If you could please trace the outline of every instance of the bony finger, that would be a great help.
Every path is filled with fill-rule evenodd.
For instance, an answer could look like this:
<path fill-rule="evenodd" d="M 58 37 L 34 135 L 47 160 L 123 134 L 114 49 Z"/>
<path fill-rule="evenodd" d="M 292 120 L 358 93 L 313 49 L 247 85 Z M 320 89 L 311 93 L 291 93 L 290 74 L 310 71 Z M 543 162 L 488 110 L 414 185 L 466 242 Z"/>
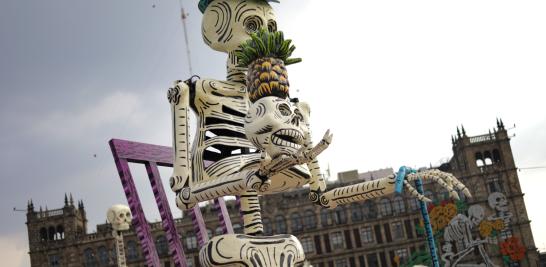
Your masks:
<path fill-rule="evenodd" d="M 465 187 L 462 191 L 465 196 L 469 198 L 472 198 L 472 196 L 468 188 Z"/>
<path fill-rule="evenodd" d="M 420 198 L 421 201 L 425 202 L 429 203 L 427 202 L 432 202 L 432 200 L 422 195 L 419 195 L 423 198 Z"/>
<path fill-rule="evenodd" d="M 451 190 L 450 193 L 451 198 L 455 199 L 456 200 L 460 200 L 460 198 L 458 194 L 455 190 Z"/>
<path fill-rule="evenodd" d="M 418 192 L 407 180 L 404 180 L 404 186 L 406 187 L 407 191 L 408 192 L 413 196 L 417 197 L 419 193 Z"/>

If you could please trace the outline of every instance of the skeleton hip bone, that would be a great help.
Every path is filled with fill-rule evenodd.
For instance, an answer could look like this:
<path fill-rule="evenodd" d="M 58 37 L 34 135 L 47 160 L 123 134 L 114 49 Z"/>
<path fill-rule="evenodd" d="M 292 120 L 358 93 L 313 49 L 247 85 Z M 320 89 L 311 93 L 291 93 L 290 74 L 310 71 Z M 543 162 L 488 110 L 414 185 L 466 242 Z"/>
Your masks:
<path fill-rule="evenodd" d="M 132 218 L 131 212 L 128 206 L 119 204 L 115 205 L 114 205 L 108 209 L 107 214 L 107 218 L 108 222 L 112 224 L 113 229 L 117 231 L 121 231 L 128 230 L 130 227 L 131 222 Z"/>
<path fill-rule="evenodd" d="M 273 158 L 281 154 L 288 155 L 295 155 L 305 142 L 304 138 L 308 130 L 306 125 L 303 121 L 303 116 L 301 112 L 288 98 L 284 99 L 272 96 L 268 96 L 260 99 L 253 103 L 248 112 L 245 118 L 245 132 L 248 139 L 258 148 L 266 151 L 269 156 Z"/>

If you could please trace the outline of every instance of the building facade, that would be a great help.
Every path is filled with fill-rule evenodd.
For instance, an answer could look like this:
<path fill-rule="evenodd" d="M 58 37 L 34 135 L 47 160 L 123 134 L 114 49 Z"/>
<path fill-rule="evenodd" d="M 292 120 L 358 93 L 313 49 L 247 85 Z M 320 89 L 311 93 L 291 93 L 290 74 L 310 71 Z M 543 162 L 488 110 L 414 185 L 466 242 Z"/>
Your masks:
<path fill-rule="evenodd" d="M 453 157 L 437 168 L 453 173 L 470 188 L 474 198 L 455 201 L 448 199 L 448 192 L 429 182 L 425 182 L 425 195 L 434 200 L 428 207 L 442 263 L 446 266 L 480 266 L 485 263 L 491 266 L 538 266 L 539 258 L 533 239 L 507 131 L 499 120 L 494 131 L 484 135 L 469 137 L 462 128 L 452 139 Z M 312 266 L 329 267 L 357 266 L 366 267 L 386 267 L 424 265 L 430 264 L 417 201 L 404 195 L 397 195 L 328 210 L 313 205 L 308 199 L 308 189 L 303 188 L 293 191 L 261 198 L 263 223 L 266 235 L 290 233 L 298 237 Z M 115 266 L 116 258 L 111 226 L 107 224 L 98 225 L 96 233 L 87 234 L 87 221 L 83 201 L 74 206 L 72 197 L 66 198 L 64 208 L 53 210 L 35 210 L 33 202 L 29 202 L 27 217 L 31 266 Z M 191 219 L 187 217 L 175 220 L 190 266 L 198 266 L 198 246 Z M 125 252 L 129 266 L 145 266 L 137 236 L 132 229 L 124 234 Z M 330 188 L 382 177 L 392 172 L 391 168 L 374 172 L 362 173 L 355 171 L 340 173 L 338 182 L 329 184 Z M 175 266 L 169 256 L 168 244 L 160 223 L 151 223 L 157 251 L 164 266 Z M 213 204 L 202 207 L 209 237 L 222 233 Z M 242 232 L 241 221 L 236 201 L 228 201 L 227 205 L 235 232 Z"/>

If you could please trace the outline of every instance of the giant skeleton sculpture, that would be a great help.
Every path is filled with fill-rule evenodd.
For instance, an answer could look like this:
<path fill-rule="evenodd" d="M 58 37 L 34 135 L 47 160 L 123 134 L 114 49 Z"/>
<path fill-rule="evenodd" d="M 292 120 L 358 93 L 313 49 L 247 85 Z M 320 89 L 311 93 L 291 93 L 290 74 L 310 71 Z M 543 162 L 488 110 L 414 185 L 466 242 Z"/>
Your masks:
<path fill-rule="evenodd" d="M 214 237 L 201 249 L 200 258 L 202 266 L 253 266 L 258 263 L 262 266 L 292 266 L 305 260 L 303 249 L 298 240 L 290 235 L 262 236 L 261 210 L 258 196 L 286 191 L 309 183 L 309 200 L 324 208 L 334 208 L 339 205 L 375 198 L 394 193 L 395 189 L 395 175 L 345 187 L 328 190 L 321 174 L 317 156 L 325 150 L 332 141 L 332 136 L 328 130 L 317 145 L 312 144 L 309 120 L 310 109 L 306 103 L 289 98 L 288 94 L 263 93 L 249 100 L 246 78 L 247 68 L 238 66 L 238 60 L 235 54 L 241 43 L 250 39 L 250 34 L 264 28 L 271 32 L 278 31 L 272 7 L 264 0 L 201 0 L 199 7 L 203 13 L 202 34 L 205 43 L 213 49 L 228 54 L 227 65 L 227 81 L 193 78 L 183 81 L 176 81 L 174 87 L 169 90 L 168 96 L 172 111 L 174 161 L 170 187 L 176 194 L 176 203 L 179 209 L 188 210 L 200 202 L 230 195 L 240 196 L 245 235 L 229 234 Z M 451 196 L 458 197 L 457 189 L 470 196 L 468 189 L 450 174 L 433 169 L 405 175 L 404 185 L 409 193 L 423 201 L 430 201 L 411 186 L 410 182 L 419 178 L 433 180 L 450 191 Z M 189 113 L 191 108 L 197 114 L 197 127 L 192 149 L 190 153 Z"/>

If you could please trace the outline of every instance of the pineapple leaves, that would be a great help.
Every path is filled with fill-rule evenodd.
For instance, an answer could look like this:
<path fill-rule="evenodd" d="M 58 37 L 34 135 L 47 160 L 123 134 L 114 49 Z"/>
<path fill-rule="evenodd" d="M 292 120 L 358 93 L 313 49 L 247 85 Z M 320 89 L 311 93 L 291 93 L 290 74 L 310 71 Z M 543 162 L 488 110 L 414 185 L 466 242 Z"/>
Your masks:
<path fill-rule="evenodd" d="M 282 60 L 287 65 L 297 63 L 302 61 L 301 58 L 289 58 L 295 49 L 295 45 L 291 45 L 291 40 L 289 39 L 285 40 L 282 31 L 270 32 L 266 29 L 261 29 L 257 32 L 251 34 L 250 39 L 242 43 L 239 48 L 235 53 L 238 59 L 238 65 L 241 67 L 247 67 L 257 59 L 270 57 Z"/>

